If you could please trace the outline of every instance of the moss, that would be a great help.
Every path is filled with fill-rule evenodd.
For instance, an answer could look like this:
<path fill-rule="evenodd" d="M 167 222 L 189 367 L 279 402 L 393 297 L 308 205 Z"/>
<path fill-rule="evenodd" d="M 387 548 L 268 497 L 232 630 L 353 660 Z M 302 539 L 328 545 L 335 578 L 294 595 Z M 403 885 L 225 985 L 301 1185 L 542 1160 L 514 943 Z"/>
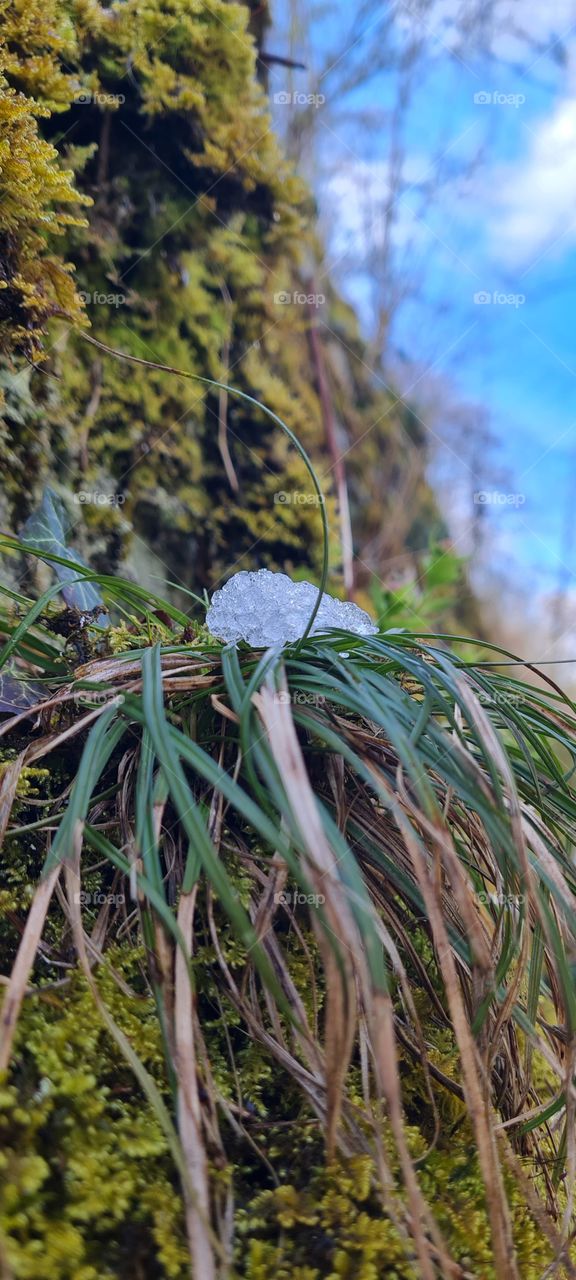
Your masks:
<path fill-rule="evenodd" d="M 307 1276 L 309 1280 L 337 1280 L 341 1277 L 378 1280 L 385 1275 L 397 1280 L 417 1280 L 420 1268 L 375 1191 L 376 1169 L 370 1156 L 349 1157 L 327 1167 L 320 1162 L 310 1171 L 310 1150 L 304 1149 L 299 1175 L 275 1188 L 264 1191 L 238 1213 L 238 1272 L 248 1280 L 286 1280 L 295 1275 Z M 494 1280 L 492 1249 L 482 1181 L 470 1133 L 464 1130 L 454 1139 L 447 1129 L 433 1152 L 425 1156 L 426 1144 L 418 1128 L 406 1130 L 413 1157 L 419 1157 L 419 1180 L 451 1252 L 467 1274 L 483 1280 Z M 524 1280 L 537 1280 L 551 1259 L 551 1252 L 517 1191 L 509 1186 L 514 1235 L 520 1273 Z M 389 1157 L 398 1179 L 398 1169 L 391 1141 L 388 1137 Z M 293 1143 L 292 1158 L 298 1170 L 298 1146 Z"/>
<path fill-rule="evenodd" d="M 297 1276 L 304 1280 L 336 1279 L 355 1276 L 360 1280 L 376 1280 L 382 1275 L 417 1280 L 417 1270 L 406 1264 L 405 1249 L 397 1231 L 372 1195 L 373 1165 L 369 1157 L 353 1157 L 313 1174 L 306 1188 L 298 1189 L 292 1185 L 283 1185 L 258 1197 L 249 1211 L 240 1215 L 239 1232 L 246 1252 L 241 1271 L 250 1280 L 268 1280 L 274 1275 L 284 1280 Z M 266 1234 L 276 1235 L 277 1240 L 266 1240 Z"/>
<path fill-rule="evenodd" d="M 78 323 L 82 318 L 82 309 L 74 286 L 71 266 L 55 251 L 54 237 L 62 238 L 69 228 L 87 225 L 79 210 L 91 201 L 74 189 L 72 172 L 62 166 L 57 148 L 42 137 L 39 125 L 66 97 L 66 78 L 59 60 L 68 50 L 68 42 L 58 31 L 60 15 L 55 4 L 36 0 L 2 0 L 0 7 L 0 127 L 3 139 L 0 145 L 0 245 L 2 260 L 0 279 L 0 352 L 25 351 L 29 356 L 36 351 L 49 317 L 58 314 Z M 44 101 L 38 99 L 40 87 Z"/>
<path fill-rule="evenodd" d="M 154 1117 L 135 1091 L 132 1077 L 103 1030 L 91 996 L 76 973 L 61 992 L 50 988 L 25 1003 L 20 1035 L 20 1051 L 10 1084 L 0 1097 L 0 1128 L 2 1132 L 0 1219 L 8 1261 L 17 1280 L 35 1280 L 49 1275 L 57 1280 L 104 1280 L 113 1276 L 139 1277 L 145 1265 L 147 1275 L 184 1276 L 186 1255 L 179 1198 L 175 1191 L 166 1141 Z M 162 1055 L 153 1002 L 147 998 L 119 999 L 113 980 L 101 978 L 103 993 L 149 1070 L 161 1074 Z M 125 953 L 113 956 L 126 976 L 133 976 L 138 957 Z M 161 1204 L 163 1221 L 157 1221 Z"/>
<path fill-rule="evenodd" d="M 37 241 L 40 212 L 60 235 L 60 253 L 51 265 L 67 295 L 57 306 L 79 320 L 67 261 L 73 264 L 94 337 L 133 354 L 234 383 L 278 413 L 303 440 L 325 481 L 333 529 L 337 528 L 332 459 L 327 448 L 309 329 L 316 320 L 305 305 L 277 303 L 281 293 L 309 292 L 306 274 L 319 253 L 314 234 L 314 206 L 306 189 L 282 156 L 270 125 L 265 95 L 257 79 L 254 33 L 266 27 L 266 6 L 250 7 L 218 1 L 208 7 L 186 0 L 125 0 L 107 7 L 95 0 L 49 0 L 48 4 L 3 0 L 6 95 L 17 97 L 48 177 L 42 180 L 44 211 L 35 202 L 15 229 L 15 253 L 35 272 L 43 267 Z M 0 456 L 16 465 L 2 521 L 13 528 L 49 481 L 72 504 L 80 493 L 119 492 L 122 504 L 85 503 L 74 507 L 77 542 L 95 567 L 142 572 L 147 553 L 174 567 L 169 576 L 194 591 L 217 583 L 233 561 L 248 569 L 264 564 L 317 575 L 320 563 L 320 521 L 316 505 L 298 500 L 311 484 L 289 444 L 258 409 L 167 374 L 117 363 L 53 327 L 45 336 L 47 376 L 32 375 L 27 401 L 19 398 L 21 369 L 5 410 Z M 424 447 L 406 434 L 401 406 L 370 371 L 355 319 L 322 273 L 325 300 L 319 334 L 338 427 L 346 451 L 357 544 L 380 546 L 383 525 L 396 529 L 392 486 L 414 476 L 406 506 L 421 523 L 416 543 L 423 546 L 437 516 L 424 479 Z M 74 188 L 62 165 L 90 205 L 87 226 L 69 225 L 64 203 Z M 12 295 L 6 315 L 6 339 L 13 351 L 22 336 Z M 221 436 L 225 436 L 238 486 L 222 465 Z M 56 309 L 53 287 L 36 328 Z M 357 563 L 360 585 L 380 563 L 366 564 Z M 338 580 L 339 543 L 334 537 L 331 564 Z M 388 542 L 378 554 L 383 563 L 391 553 Z"/>
<path fill-rule="evenodd" d="M 326 445 L 306 308 L 276 303 L 274 295 L 303 285 L 306 261 L 318 259 L 312 201 L 278 150 L 256 74 L 253 30 L 266 27 L 267 7 L 184 0 L 1 0 L 0 109 L 13 150 L 0 150 L 0 176 L 9 198 L 0 204 L 0 233 L 7 263 L 0 287 L 0 340 L 5 356 L 44 353 L 42 373 L 16 361 L 0 368 L 4 401 L 0 455 L 9 476 L 1 524 L 16 527 L 49 478 L 75 515 L 75 541 L 97 567 L 135 566 L 135 545 L 151 548 L 183 587 L 213 587 L 229 567 L 271 565 L 298 573 L 318 573 L 320 520 L 314 504 L 274 499 L 308 492 L 309 481 L 288 443 L 257 408 L 169 375 L 108 361 L 57 320 L 82 321 L 76 278 L 95 337 L 134 354 L 232 382 L 279 413 L 304 441 L 330 490 L 333 463 Z M 2 1248 L 15 1280 L 183 1280 L 189 1270 L 180 1196 L 165 1138 L 101 1021 L 74 963 L 68 921 L 55 898 L 19 1029 L 14 1065 L 0 1099 Z M 228 1103 L 242 1099 L 247 1137 L 230 1125 L 225 1142 L 234 1166 L 238 1275 L 256 1280 L 395 1276 L 413 1280 L 414 1266 L 375 1193 L 372 1160 L 363 1155 L 326 1167 L 321 1134 L 290 1079 L 248 1034 L 236 1010 L 219 1005 L 215 956 L 202 918 L 194 958 L 199 1011 L 217 1090 Z M 322 347 L 340 435 L 345 443 L 357 540 L 379 545 L 376 572 L 391 552 L 381 533 L 393 523 L 392 487 L 414 471 L 416 479 L 401 545 L 421 546 L 438 517 L 424 478 L 423 443 L 393 397 L 365 367 L 366 352 L 353 315 L 327 282 Z M 444 1132 L 431 1153 L 429 1102 L 420 1072 L 407 1059 L 401 1063 L 412 1147 L 422 1159 L 420 1174 L 454 1251 L 484 1280 L 491 1277 L 486 1216 L 480 1180 L 457 1098 L 436 1091 Z M 110 947 L 96 973 L 106 1003 L 171 1107 L 156 1009 L 146 981 L 144 957 L 129 938 Z M 1 973 L 8 974 L 45 853 L 44 832 L 28 832 L 5 843 L 0 933 Z M 38 820 L 34 803 L 63 793 L 78 768 L 76 743 L 61 747 L 50 772 L 29 769 L 21 777 L 16 814 L 23 826 Z M 191 626 L 183 635 L 159 616 L 142 628 L 122 623 L 108 637 L 112 653 L 160 640 L 193 643 L 205 634 Z M 291 974 L 310 1016 L 324 1005 L 320 968 L 313 1000 L 309 962 L 291 938 Z M 451 1036 L 436 1025 L 422 995 L 418 1008 L 441 1070 L 459 1073 Z M 544 1251 L 520 1205 L 516 1206 L 518 1246 L 527 1278 L 538 1274 Z M 241 969 L 244 954 L 216 909 L 221 948 L 231 970 Z M 95 856 L 85 867 L 84 888 L 94 897 L 113 888 Z M 240 858 L 230 854 L 223 835 L 226 858 L 240 900 L 247 902 L 250 888 Z M 218 439 L 224 425 L 239 487 L 225 474 Z M 348 1079 L 350 1097 L 361 1106 L 360 1071 L 355 1060 Z M 73 500 L 103 491 L 122 495 L 117 505 Z M 87 929 L 96 925 L 98 905 L 84 908 Z M 213 1168 L 214 1179 L 227 1180 L 231 1170 Z M 277 1170 L 276 1187 L 261 1151 Z M 260 851 L 243 831 L 251 857 Z"/>
<path fill-rule="evenodd" d="M 384 1275 L 395 1280 L 417 1280 L 420 1273 L 417 1263 L 374 1190 L 375 1168 L 370 1156 L 357 1156 L 315 1169 L 304 1181 L 286 1183 L 262 1193 L 238 1214 L 238 1272 L 248 1280 L 291 1280 L 295 1275 L 311 1280 L 378 1280 Z M 490 1234 L 478 1165 L 467 1134 L 455 1143 L 443 1143 L 420 1171 L 420 1183 L 431 1204 L 452 1254 L 470 1276 L 494 1280 Z M 515 1240 L 520 1272 L 524 1280 L 538 1280 L 550 1259 L 550 1252 L 518 1196 L 511 1192 Z M 413 1154 L 424 1147 L 420 1133 L 411 1131 Z"/>
<path fill-rule="evenodd" d="M 78 1280 L 141 1279 L 184 1280 L 188 1267 L 180 1194 L 167 1141 L 120 1053 L 103 1026 L 83 977 L 60 964 L 67 951 L 67 917 L 53 910 L 46 938 L 48 950 L 37 966 L 36 993 L 25 998 L 13 1067 L 0 1096 L 1 1165 L 0 1230 L 15 1280 Z M 247 1032 L 242 1020 L 223 992 L 218 1002 L 218 967 L 199 903 L 194 961 L 199 1016 L 216 1091 L 230 1105 L 241 1103 L 244 1132 L 222 1120 L 230 1168 L 214 1164 L 213 1183 L 232 1178 L 235 1200 L 236 1274 L 240 1280 L 359 1280 L 417 1280 L 417 1265 L 379 1196 L 376 1165 L 370 1154 L 351 1156 L 326 1165 L 321 1131 L 293 1080 Z M 433 1091 L 441 1125 L 437 1140 L 422 1069 L 407 1055 L 401 1061 L 408 1141 L 421 1184 L 453 1254 L 472 1277 L 493 1280 L 489 1225 L 475 1147 L 462 1103 L 436 1084 Z M 157 1009 L 145 977 L 145 954 L 127 938 L 111 944 L 95 972 L 103 1000 L 171 1108 Z M 292 977 L 309 1016 L 324 1004 L 322 975 L 313 937 L 302 917 L 307 957 L 293 932 L 284 940 Z M 509 1186 L 520 1272 L 525 1280 L 536 1280 L 549 1260 L 548 1251 L 517 1190 Z M 415 993 L 432 1057 L 446 1074 L 458 1079 L 458 1058 L 451 1033 L 437 1023 L 421 991 Z M 87 865 L 82 885 L 93 901 L 83 906 L 86 929 L 93 929 L 99 910 L 99 894 L 111 891 L 113 873 L 95 861 L 91 871 Z M 245 958 L 215 903 L 215 922 L 226 964 L 241 971 Z M 397 1155 L 386 1123 L 381 1130 L 394 1180 L 397 1208 L 404 1199 Z M 18 921 L 27 905 L 20 893 L 6 893 L 1 904 L 7 920 Z M 0 934 L 1 967 L 6 972 L 20 935 L 12 928 Z M 359 1061 L 352 1060 L 347 1093 L 360 1114 L 362 1095 Z M 247 892 L 242 861 L 226 852 L 227 868 L 241 897 Z M 20 855 L 21 871 L 13 883 L 23 885 L 30 871 L 29 856 Z M 18 869 L 18 838 L 13 839 L 12 863 Z M 287 1038 L 291 1032 L 284 1015 L 279 1015 Z M 416 940 L 425 955 L 428 943 Z"/>

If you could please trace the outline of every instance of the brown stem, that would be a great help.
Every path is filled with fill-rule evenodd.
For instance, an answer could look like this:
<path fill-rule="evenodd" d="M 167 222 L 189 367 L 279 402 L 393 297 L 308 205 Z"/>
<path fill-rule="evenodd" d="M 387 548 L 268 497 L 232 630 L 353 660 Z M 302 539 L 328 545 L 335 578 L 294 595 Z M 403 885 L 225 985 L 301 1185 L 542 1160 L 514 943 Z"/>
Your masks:
<path fill-rule="evenodd" d="M 177 948 L 175 966 L 175 1011 L 174 1022 L 176 1055 L 175 1063 L 178 1086 L 178 1127 L 193 1196 L 184 1191 L 187 1230 L 194 1277 L 198 1280 L 215 1280 L 216 1272 L 210 1237 L 210 1202 L 207 1160 L 202 1131 L 202 1118 L 197 1075 L 197 1058 L 194 1031 L 194 999 L 188 968 L 181 949 Z M 196 893 L 195 889 L 190 893 L 181 895 L 178 912 L 178 922 L 189 956 L 192 952 L 193 927 Z"/>
<path fill-rule="evenodd" d="M 238 492 L 239 484 L 229 449 L 227 417 L 228 405 L 228 390 L 222 385 L 219 390 L 218 413 L 218 446 L 226 474 L 231 487 L 234 492 Z M 232 300 L 226 284 L 222 281 L 220 288 L 226 307 L 228 319 L 228 328 L 222 351 L 222 362 L 224 369 L 223 379 L 228 379 L 231 340 L 232 320 Z"/>
<path fill-rule="evenodd" d="M 325 436 L 332 461 L 338 499 L 341 547 L 344 583 L 347 595 L 352 598 L 354 593 L 353 541 L 348 493 L 344 461 L 338 444 L 333 405 L 326 369 L 324 353 L 320 339 L 316 317 L 311 306 L 310 313 L 309 338 L 313 364 L 316 376 Z"/>

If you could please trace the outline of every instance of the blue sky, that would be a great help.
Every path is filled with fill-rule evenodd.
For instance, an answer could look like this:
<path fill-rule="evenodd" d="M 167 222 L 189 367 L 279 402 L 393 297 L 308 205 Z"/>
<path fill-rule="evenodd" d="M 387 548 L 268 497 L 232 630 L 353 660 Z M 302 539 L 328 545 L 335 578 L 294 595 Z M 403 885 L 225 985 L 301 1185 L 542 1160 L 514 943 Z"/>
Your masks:
<path fill-rule="evenodd" d="M 536 7 L 531 0 L 499 0 L 490 52 L 459 47 L 451 23 L 457 0 L 439 0 L 426 11 L 426 23 L 415 28 L 412 10 L 399 2 L 394 36 L 399 47 L 416 32 L 422 37 L 422 54 L 402 132 L 404 193 L 391 192 L 388 183 L 389 112 L 398 85 L 394 74 L 384 70 L 341 102 L 329 99 L 335 82 L 360 53 L 358 47 L 345 50 L 351 11 L 341 0 L 313 24 L 307 47 L 293 44 L 310 68 L 294 86 L 325 88 L 327 104 L 319 107 L 313 175 L 328 240 L 328 262 L 343 292 L 357 304 L 367 333 L 375 327 L 374 294 L 365 257 L 378 260 L 380 209 L 395 202 L 394 265 L 401 280 L 414 276 L 414 296 L 397 309 L 392 334 L 390 367 L 406 391 L 419 379 L 415 393 L 426 421 L 429 384 L 447 384 L 464 403 L 484 405 L 499 446 L 482 460 L 481 485 L 523 494 L 523 503 L 490 510 L 493 555 L 505 557 L 511 575 L 542 596 L 555 587 L 566 546 L 567 503 L 576 504 L 576 2 L 563 0 Z M 469 492 L 472 482 L 468 459 L 458 468 L 452 434 L 446 460 L 453 464 L 452 493 Z M 314 76 L 331 48 L 345 51 L 337 67 L 314 86 Z M 454 499 L 455 532 L 463 534 L 465 500 Z M 382 117 L 371 129 L 358 121 L 360 111 Z M 430 421 L 431 441 L 444 434 L 437 416 Z M 509 34 L 511 15 L 529 39 Z M 285 73 L 274 72 L 274 88 L 286 88 Z M 420 189 L 422 178 L 432 185 L 430 200 Z M 489 294 L 489 304 L 473 300 L 477 293 Z M 491 101 L 474 101 L 477 94 L 490 94 Z M 286 13 L 279 5 L 279 33 Z"/>

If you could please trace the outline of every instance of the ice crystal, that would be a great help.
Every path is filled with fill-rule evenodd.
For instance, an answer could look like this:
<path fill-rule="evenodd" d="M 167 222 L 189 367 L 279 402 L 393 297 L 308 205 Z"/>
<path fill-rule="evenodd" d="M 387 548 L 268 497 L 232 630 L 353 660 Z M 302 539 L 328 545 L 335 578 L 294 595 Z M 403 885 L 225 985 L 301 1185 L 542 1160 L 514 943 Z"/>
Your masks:
<path fill-rule="evenodd" d="M 279 646 L 295 641 L 303 635 L 318 594 L 318 588 L 308 581 L 294 582 L 285 574 L 262 569 L 254 572 L 242 571 L 233 575 L 223 587 L 214 593 L 205 621 L 211 634 L 229 644 L 243 640 L 255 648 Z M 352 602 L 342 602 L 325 593 L 313 626 L 314 634 L 334 628 L 361 635 L 373 634 L 378 630 L 367 613 Z"/>

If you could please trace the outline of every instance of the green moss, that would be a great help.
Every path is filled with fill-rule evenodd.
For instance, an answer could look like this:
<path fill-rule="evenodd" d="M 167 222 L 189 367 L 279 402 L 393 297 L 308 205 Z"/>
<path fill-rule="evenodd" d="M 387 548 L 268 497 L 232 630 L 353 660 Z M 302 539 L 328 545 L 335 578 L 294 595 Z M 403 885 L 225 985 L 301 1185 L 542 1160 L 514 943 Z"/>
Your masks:
<path fill-rule="evenodd" d="M 64 315 L 81 322 L 73 281 L 91 298 L 85 306 L 95 336 L 130 353 L 231 382 L 266 403 L 300 435 L 330 490 L 333 462 L 326 445 L 306 308 L 276 303 L 273 295 L 302 286 L 305 259 L 317 258 L 310 196 L 279 153 L 256 76 L 253 30 L 266 24 L 266 6 L 166 0 L 1 0 L 0 109 L 13 151 L 0 150 L 0 176 L 9 198 L 0 204 L 0 236 L 7 264 L 0 286 L 0 342 L 6 355 L 46 348 L 42 375 L 16 363 L 0 369 L 4 401 L 0 457 L 9 476 L 1 524 L 15 528 L 48 479 L 69 502 L 76 520 L 75 541 L 97 567 L 133 566 L 142 542 L 183 586 L 212 587 L 229 568 L 269 564 L 298 574 L 318 572 L 321 524 L 314 504 L 276 501 L 278 494 L 306 494 L 310 483 L 285 439 L 256 408 L 161 372 L 115 364 L 50 319 Z M 34 979 L 39 990 L 25 999 L 12 1071 L 0 1097 L 2 1247 L 15 1280 L 183 1280 L 189 1270 L 180 1196 L 166 1140 L 99 1017 L 74 963 L 67 919 L 54 898 Z M 218 971 L 204 916 L 200 918 L 194 959 L 199 1011 L 216 1088 L 228 1104 L 242 1101 L 246 1134 L 230 1126 L 225 1135 L 235 1178 L 238 1276 L 300 1280 L 391 1277 L 413 1280 L 414 1266 L 374 1190 L 373 1165 L 366 1155 L 325 1167 L 321 1134 L 290 1078 L 250 1036 L 235 1009 L 218 1003 Z M 390 491 L 413 469 L 417 477 L 403 542 L 419 546 L 438 519 L 424 476 L 424 453 L 413 423 L 365 367 L 366 352 L 353 315 L 328 284 L 321 342 L 337 419 L 351 453 L 347 460 L 357 540 L 379 543 L 381 561 L 390 553 L 380 534 L 395 512 Z M 486 1212 L 469 1134 L 457 1124 L 463 1108 L 449 1092 L 436 1090 L 444 1132 L 431 1153 L 429 1102 L 420 1071 L 406 1059 L 401 1064 L 413 1152 L 422 1158 L 420 1176 L 455 1252 L 483 1280 L 491 1277 Z M 139 949 L 125 935 L 95 970 L 104 999 L 171 1107 L 157 1016 Z M 31 831 L 6 843 L 0 912 L 0 972 L 10 970 L 45 852 L 44 835 Z M 60 750 L 49 779 L 41 769 L 23 774 L 15 813 L 23 825 L 45 813 L 29 802 L 63 793 L 77 768 L 76 745 Z M 325 999 L 318 965 L 314 1000 L 309 965 L 293 936 L 288 946 L 291 974 L 310 1017 Z M 108 637 L 113 653 L 175 636 L 160 616 L 141 629 L 122 623 Z M 520 1204 L 515 1206 L 518 1247 L 527 1278 L 540 1272 L 546 1254 Z M 443 1072 L 459 1074 L 453 1042 L 416 993 L 426 1034 Z M 217 913 L 221 952 L 235 973 L 244 965 L 243 951 Z M 222 844 L 239 898 L 247 903 L 250 888 L 240 860 Z M 95 857 L 85 869 L 84 888 L 93 895 L 111 887 Z M 223 421 L 239 487 L 226 476 L 217 438 Z M 72 499 L 104 491 L 121 494 L 122 502 L 106 505 Z M 348 1079 L 350 1097 L 361 1106 L 360 1071 L 355 1060 Z M 86 906 L 86 928 L 96 924 L 98 907 Z M 213 1168 L 214 1179 L 226 1180 L 232 1171 Z M 264 1154 L 278 1172 L 275 1187 Z M 244 832 L 251 856 L 260 852 Z"/>
<path fill-rule="evenodd" d="M 25 999 L 12 1070 L 0 1094 L 1 1159 L 0 1230 L 15 1280 L 63 1280 L 155 1277 L 184 1280 L 188 1267 L 180 1194 L 167 1141 L 118 1049 L 103 1026 L 86 983 L 74 968 L 64 971 L 50 960 L 66 954 L 66 916 L 53 912 L 44 962 L 37 965 L 37 992 Z M 231 1166 L 213 1165 L 214 1183 L 231 1178 L 235 1196 L 236 1272 L 239 1280 L 349 1280 L 417 1280 L 417 1264 L 380 1198 L 376 1166 L 369 1153 L 326 1164 L 321 1131 L 293 1080 L 251 1036 L 223 992 L 217 1001 L 218 967 L 200 906 L 194 962 L 199 1017 L 217 1092 L 227 1104 L 241 1104 L 245 1136 L 222 1117 L 224 1143 Z M 462 1103 L 436 1084 L 433 1089 L 441 1126 L 437 1140 L 424 1075 L 410 1057 L 401 1058 L 408 1141 L 422 1187 L 455 1258 L 477 1280 L 493 1280 L 489 1225 L 475 1147 Z M 102 998 L 171 1108 L 161 1035 L 142 950 L 127 939 L 107 947 L 106 962 L 95 970 Z M 516 1188 L 508 1185 L 520 1271 L 525 1280 L 536 1280 L 549 1260 L 549 1253 Z M 323 1004 L 323 981 L 312 934 L 304 933 L 309 956 L 314 957 L 315 1001 L 312 995 L 310 964 L 294 934 L 285 940 L 291 975 L 309 1016 Z M 421 992 L 416 993 L 431 1055 L 446 1074 L 458 1078 L 459 1066 L 453 1038 L 431 1015 Z M 226 964 L 241 971 L 243 959 L 216 904 L 215 922 Z M 397 1211 L 405 1197 L 393 1142 L 386 1122 L 381 1131 L 393 1177 Z M 359 1062 L 352 1061 L 347 1093 L 360 1114 L 362 1095 Z M 82 880 L 88 894 L 111 888 L 97 865 Z M 3 969 L 8 969 L 19 934 L 0 933 Z M 241 896 L 246 888 L 241 860 L 230 857 L 228 869 Z M 22 916 L 22 899 L 7 893 L 2 905 L 8 917 Z M 83 906 L 86 928 L 94 926 L 100 907 Z"/>
<path fill-rule="evenodd" d="M 384 1275 L 395 1280 L 416 1280 L 420 1273 L 416 1261 L 375 1191 L 376 1171 L 370 1156 L 341 1159 L 334 1166 L 312 1168 L 312 1172 L 260 1194 L 238 1214 L 238 1272 L 248 1280 L 289 1280 L 296 1275 L 312 1280 L 338 1280 L 342 1277 L 359 1280 L 379 1280 Z M 452 1255 L 472 1277 L 494 1280 L 491 1241 L 481 1177 L 469 1132 L 458 1138 L 439 1142 L 437 1149 L 419 1166 L 419 1180 L 424 1193 L 428 1198 Z M 518 1194 L 510 1188 L 514 1233 L 520 1273 L 525 1280 L 538 1280 L 552 1255 Z M 408 1131 L 413 1156 L 422 1155 L 426 1145 L 417 1128 Z M 389 1142 L 393 1168 L 396 1162 Z M 298 1162 L 297 1148 L 291 1153 Z"/>
<path fill-rule="evenodd" d="M 309 292 L 308 264 L 318 257 L 312 200 L 283 157 L 271 128 L 265 96 L 256 76 L 254 35 L 266 25 L 266 7 L 216 2 L 199 6 L 191 0 L 123 0 L 109 7 L 92 0 L 50 0 L 49 5 L 3 0 L 6 95 L 22 95 L 23 127 L 38 136 L 35 153 L 51 173 L 41 177 L 47 228 L 63 232 L 54 266 L 73 289 L 66 262 L 72 262 L 94 336 L 129 353 L 232 383 L 265 403 L 297 432 L 323 475 L 333 529 L 337 530 L 332 458 L 327 448 L 310 333 L 314 317 L 304 305 L 277 303 L 280 293 Z M 0 456 L 15 466 L 2 523 L 15 527 L 48 481 L 71 503 L 80 494 L 119 492 L 120 503 L 74 506 L 77 543 L 96 567 L 141 570 L 151 552 L 184 587 L 213 587 L 233 562 L 244 568 L 269 566 L 318 574 L 321 550 L 320 521 L 316 504 L 304 501 L 311 484 L 295 453 L 259 409 L 158 371 L 121 365 L 52 327 L 45 370 L 58 378 L 32 376 L 27 401 L 20 398 L 20 374 L 5 407 Z M 400 404 L 371 373 L 355 319 L 322 273 L 321 345 L 337 420 L 347 443 L 347 462 L 358 547 L 380 544 L 382 525 L 395 526 L 392 490 L 409 473 L 416 478 L 409 505 L 422 524 L 416 542 L 423 545 L 437 516 L 425 480 L 422 441 L 408 439 Z M 14 253 L 40 271 L 44 256 L 27 236 L 38 233 L 40 210 L 36 201 L 14 229 Z M 62 203 L 73 191 L 63 165 L 90 206 L 87 226 L 69 225 Z M 6 313 L 6 339 L 12 351 L 22 336 L 12 295 Z M 239 487 L 225 470 L 220 444 L 224 434 Z M 339 541 L 334 535 L 331 564 L 338 580 Z M 70 296 L 58 306 L 78 319 Z M 373 568 L 358 561 L 360 585 Z M 53 293 L 47 287 L 44 328 Z"/>
<path fill-rule="evenodd" d="M 59 60 L 69 49 L 69 43 L 58 29 L 60 17 L 56 4 L 35 0 L 2 0 L 0 7 L 0 163 L 0 246 L 2 262 L 0 277 L 0 352 L 24 351 L 29 355 L 35 352 L 49 317 L 58 314 L 80 323 L 82 315 L 69 264 L 55 251 L 54 237 L 62 238 L 69 228 L 86 226 L 86 220 L 78 214 L 82 205 L 90 204 L 89 198 L 75 191 L 72 172 L 63 167 L 56 147 L 41 137 L 39 122 L 66 99 L 67 80 Z"/>
<path fill-rule="evenodd" d="M 186 1256 L 180 1204 L 164 1137 L 154 1116 L 135 1090 L 133 1078 L 104 1031 L 91 996 L 79 976 L 73 973 L 62 990 L 50 987 L 24 1005 L 16 1066 L 0 1097 L 0 1129 L 2 1133 L 0 1220 L 7 1258 L 17 1280 L 40 1280 L 48 1275 L 55 1280 L 106 1280 L 112 1276 L 140 1277 L 144 1265 L 148 1276 L 184 1277 Z M 118 989 L 111 977 L 100 977 L 104 997 L 135 1046 L 144 1064 L 162 1079 L 162 1053 L 153 1002 L 149 997 L 118 998 Z M 139 958 L 126 950 L 112 957 L 126 977 L 134 975 Z"/>

